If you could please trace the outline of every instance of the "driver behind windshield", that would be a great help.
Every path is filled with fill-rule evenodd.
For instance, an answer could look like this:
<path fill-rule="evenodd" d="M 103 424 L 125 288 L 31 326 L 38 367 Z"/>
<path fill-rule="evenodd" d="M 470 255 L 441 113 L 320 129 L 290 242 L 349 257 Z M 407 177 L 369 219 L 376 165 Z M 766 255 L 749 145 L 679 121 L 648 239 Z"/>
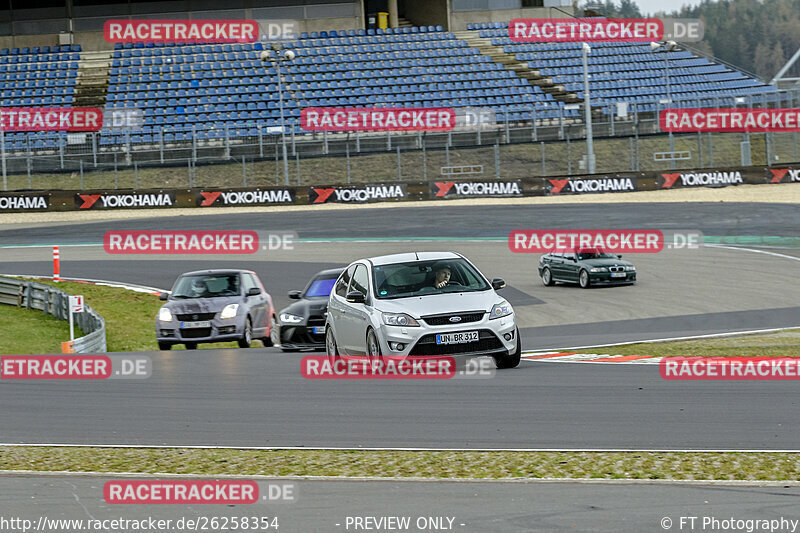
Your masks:
<path fill-rule="evenodd" d="M 451 271 L 449 266 L 441 266 L 435 269 L 434 287 L 438 289 L 438 288 L 442 288 L 448 284 L 450 280 L 451 275 Z"/>

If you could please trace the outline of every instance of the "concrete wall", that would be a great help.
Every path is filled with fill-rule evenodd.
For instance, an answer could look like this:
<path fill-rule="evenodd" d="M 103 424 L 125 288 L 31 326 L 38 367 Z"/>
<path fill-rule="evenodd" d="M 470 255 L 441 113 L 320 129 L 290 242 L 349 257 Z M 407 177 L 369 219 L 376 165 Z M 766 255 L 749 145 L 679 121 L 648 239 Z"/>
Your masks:
<path fill-rule="evenodd" d="M 468 29 L 466 24 L 493 21 L 501 21 L 505 22 L 517 18 L 568 18 L 567 13 L 575 14 L 572 7 L 563 7 L 558 10 L 551 8 L 529 8 L 494 10 L 465 11 L 451 12 L 450 17 L 451 24 L 450 31 L 459 31 Z"/>
<path fill-rule="evenodd" d="M 445 30 L 449 30 L 448 7 L 448 0 L 405 0 L 404 7 L 405 17 L 415 25 L 419 26 L 438 25 L 443 26 Z"/>

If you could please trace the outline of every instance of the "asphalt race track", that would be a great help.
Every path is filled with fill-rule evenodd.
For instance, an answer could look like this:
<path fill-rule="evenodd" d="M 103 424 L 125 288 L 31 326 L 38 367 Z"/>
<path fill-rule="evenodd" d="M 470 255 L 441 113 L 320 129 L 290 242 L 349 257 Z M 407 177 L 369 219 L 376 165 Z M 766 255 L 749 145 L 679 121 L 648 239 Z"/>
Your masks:
<path fill-rule="evenodd" d="M 348 517 L 381 516 L 409 517 L 412 527 L 405 531 L 429 531 L 415 526 L 430 516 L 452 519 L 452 531 L 467 533 L 503 532 L 508 533 L 528 532 L 545 533 L 560 531 L 635 533 L 664 531 L 661 520 L 670 519 L 673 530 L 680 531 L 680 517 L 696 516 L 696 531 L 700 531 L 703 517 L 717 519 L 718 523 L 728 519 L 795 520 L 800 488 L 775 486 L 683 485 L 636 483 L 525 483 L 267 480 L 257 480 L 259 485 L 295 483 L 296 501 L 289 503 L 260 503 L 244 505 L 108 505 L 103 500 L 103 486 L 106 481 L 120 478 L 52 475 L 36 476 L 0 475 L 0 507 L 14 511 L 3 516 L 31 520 L 35 526 L 39 519 L 104 520 L 114 519 L 141 520 L 149 518 L 169 520 L 233 517 L 258 516 L 278 517 L 279 531 L 311 533 L 329 533 L 354 530 L 353 523 L 346 527 Z M 686 518 L 682 530 L 692 531 Z M 790 527 L 775 531 L 792 531 Z"/>
<path fill-rule="evenodd" d="M 792 382 L 665 382 L 654 365 L 626 366 L 524 363 L 516 370 L 499 372 L 494 379 L 441 382 L 310 381 L 299 377 L 300 354 L 282 354 L 276 349 L 149 352 L 154 364 L 153 377 L 145 381 L 81 383 L 4 382 L 0 388 L 0 442 L 272 446 L 669 449 L 796 449 L 799 436 Z M 543 287 L 536 273 L 537 254 L 512 254 L 504 240 L 512 229 L 552 228 L 698 230 L 707 235 L 800 235 L 796 207 L 788 204 L 640 204 L 423 207 L 180 217 L 62 224 L 0 226 L 0 273 L 51 274 L 50 245 L 84 244 L 62 249 L 62 276 L 114 280 L 169 289 L 177 274 L 193 269 L 238 266 L 251 268 L 261 276 L 278 306 L 288 303 L 286 291 L 300 288 L 315 271 L 367 256 L 401 251 L 447 249 L 463 252 L 489 277 L 504 277 L 509 285 L 504 294 L 516 309 L 525 350 L 568 347 L 699 334 L 800 325 L 800 290 L 796 283 L 798 262 L 793 251 L 704 248 L 628 256 L 637 266 L 640 281 L 635 286 L 586 290 L 567 286 Z M 301 239 L 295 249 L 244 256 L 108 256 L 98 244 L 108 229 L 252 229 L 260 232 L 295 231 Z"/>

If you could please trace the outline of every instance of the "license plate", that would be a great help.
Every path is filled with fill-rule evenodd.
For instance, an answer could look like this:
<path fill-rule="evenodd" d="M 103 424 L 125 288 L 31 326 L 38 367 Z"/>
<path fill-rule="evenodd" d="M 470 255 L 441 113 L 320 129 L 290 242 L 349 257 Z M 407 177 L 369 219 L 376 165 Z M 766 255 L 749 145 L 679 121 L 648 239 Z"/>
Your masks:
<path fill-rule="evenodd" d="M 436 345 L 475 342 L 479 340 L 479 333 L 475 330 L 470 332 L 463 332 L 443 334 L 436 334 Z"/>
<path fill-rule="evenodd" d="M 324 334 L 325 332 L 325 327 L 323 326 L 314 326 L 312 329 L 313 333 L 316 334 Z"/>
<path fill-rule="evenodd" d="M 619 278 L 626 277 L 626 273 L 622 272 L 615 272 L 611 273 L 611 275 L 612 278 Z"/>
<path fill-rule="evenodd" d="M 208 328 L 212 326 L 210 321 L 191 321 L 189 322 L 180 322 L 180 328 L 183 329 Z"/>

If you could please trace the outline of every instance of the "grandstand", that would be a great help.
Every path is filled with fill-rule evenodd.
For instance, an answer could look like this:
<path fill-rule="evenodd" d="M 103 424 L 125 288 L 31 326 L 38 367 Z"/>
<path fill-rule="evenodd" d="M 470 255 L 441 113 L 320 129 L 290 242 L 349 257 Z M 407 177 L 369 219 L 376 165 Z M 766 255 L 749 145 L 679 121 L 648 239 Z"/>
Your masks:
<path fill-rule="evenodd" d="M 336 30 L 302 33 L 299 38 L 281 44 L 297 53 L 295 59 L 282 65 L 285 126 L 295 135 L 304 135 L 299 123 L 301 109 L 310 106 L 424 106 L 492 108 L 500 122 L 581 122 L 583 112 L 574 104 L 584 98 L 580 43 L 513 43 L 507 36 L 507 21 L 467 24 L 467 31 L 449 32 L 439 25 L 367 30 Z M 111 108 L 138 108 L 144 111 L 144 125 L 131 132 L 103 130 L 94 142 L 98 151 L 121 152 L 190 143 L 203 146 L 279 133 L 281 128 L 277 86 L 279 73 L 274 63 L 263 63 L 258 55 L 272 44 L 260 42 L 244 44 L 117 44 L 114 50 L 82 52 L 79 45 L 3 50 L 0 54 L 0 72 L 4 73 L 2 106 L 90 105 Z M 737 105 L 736 98 L 775 95 L 775 88 L 747 75 L 684 50 L 653 52 L 646 43 L 594 43 L 590 63 L 592 102 L 596 112 L 613 113 L 612 105 L 621 101 L 635 106 L 638 113 L 652 113 L 664 107 L 668 91 L 672 106 Z M 66 147 L 66 133 L 5 133 L 5 149 L 20 155 L 38 151 L 51 154 Z M 92 99 L 74 100 L 82 81 L 93 80 Z M 669 88 L 666 79 L 665 57 L 669 65 Z"/>

